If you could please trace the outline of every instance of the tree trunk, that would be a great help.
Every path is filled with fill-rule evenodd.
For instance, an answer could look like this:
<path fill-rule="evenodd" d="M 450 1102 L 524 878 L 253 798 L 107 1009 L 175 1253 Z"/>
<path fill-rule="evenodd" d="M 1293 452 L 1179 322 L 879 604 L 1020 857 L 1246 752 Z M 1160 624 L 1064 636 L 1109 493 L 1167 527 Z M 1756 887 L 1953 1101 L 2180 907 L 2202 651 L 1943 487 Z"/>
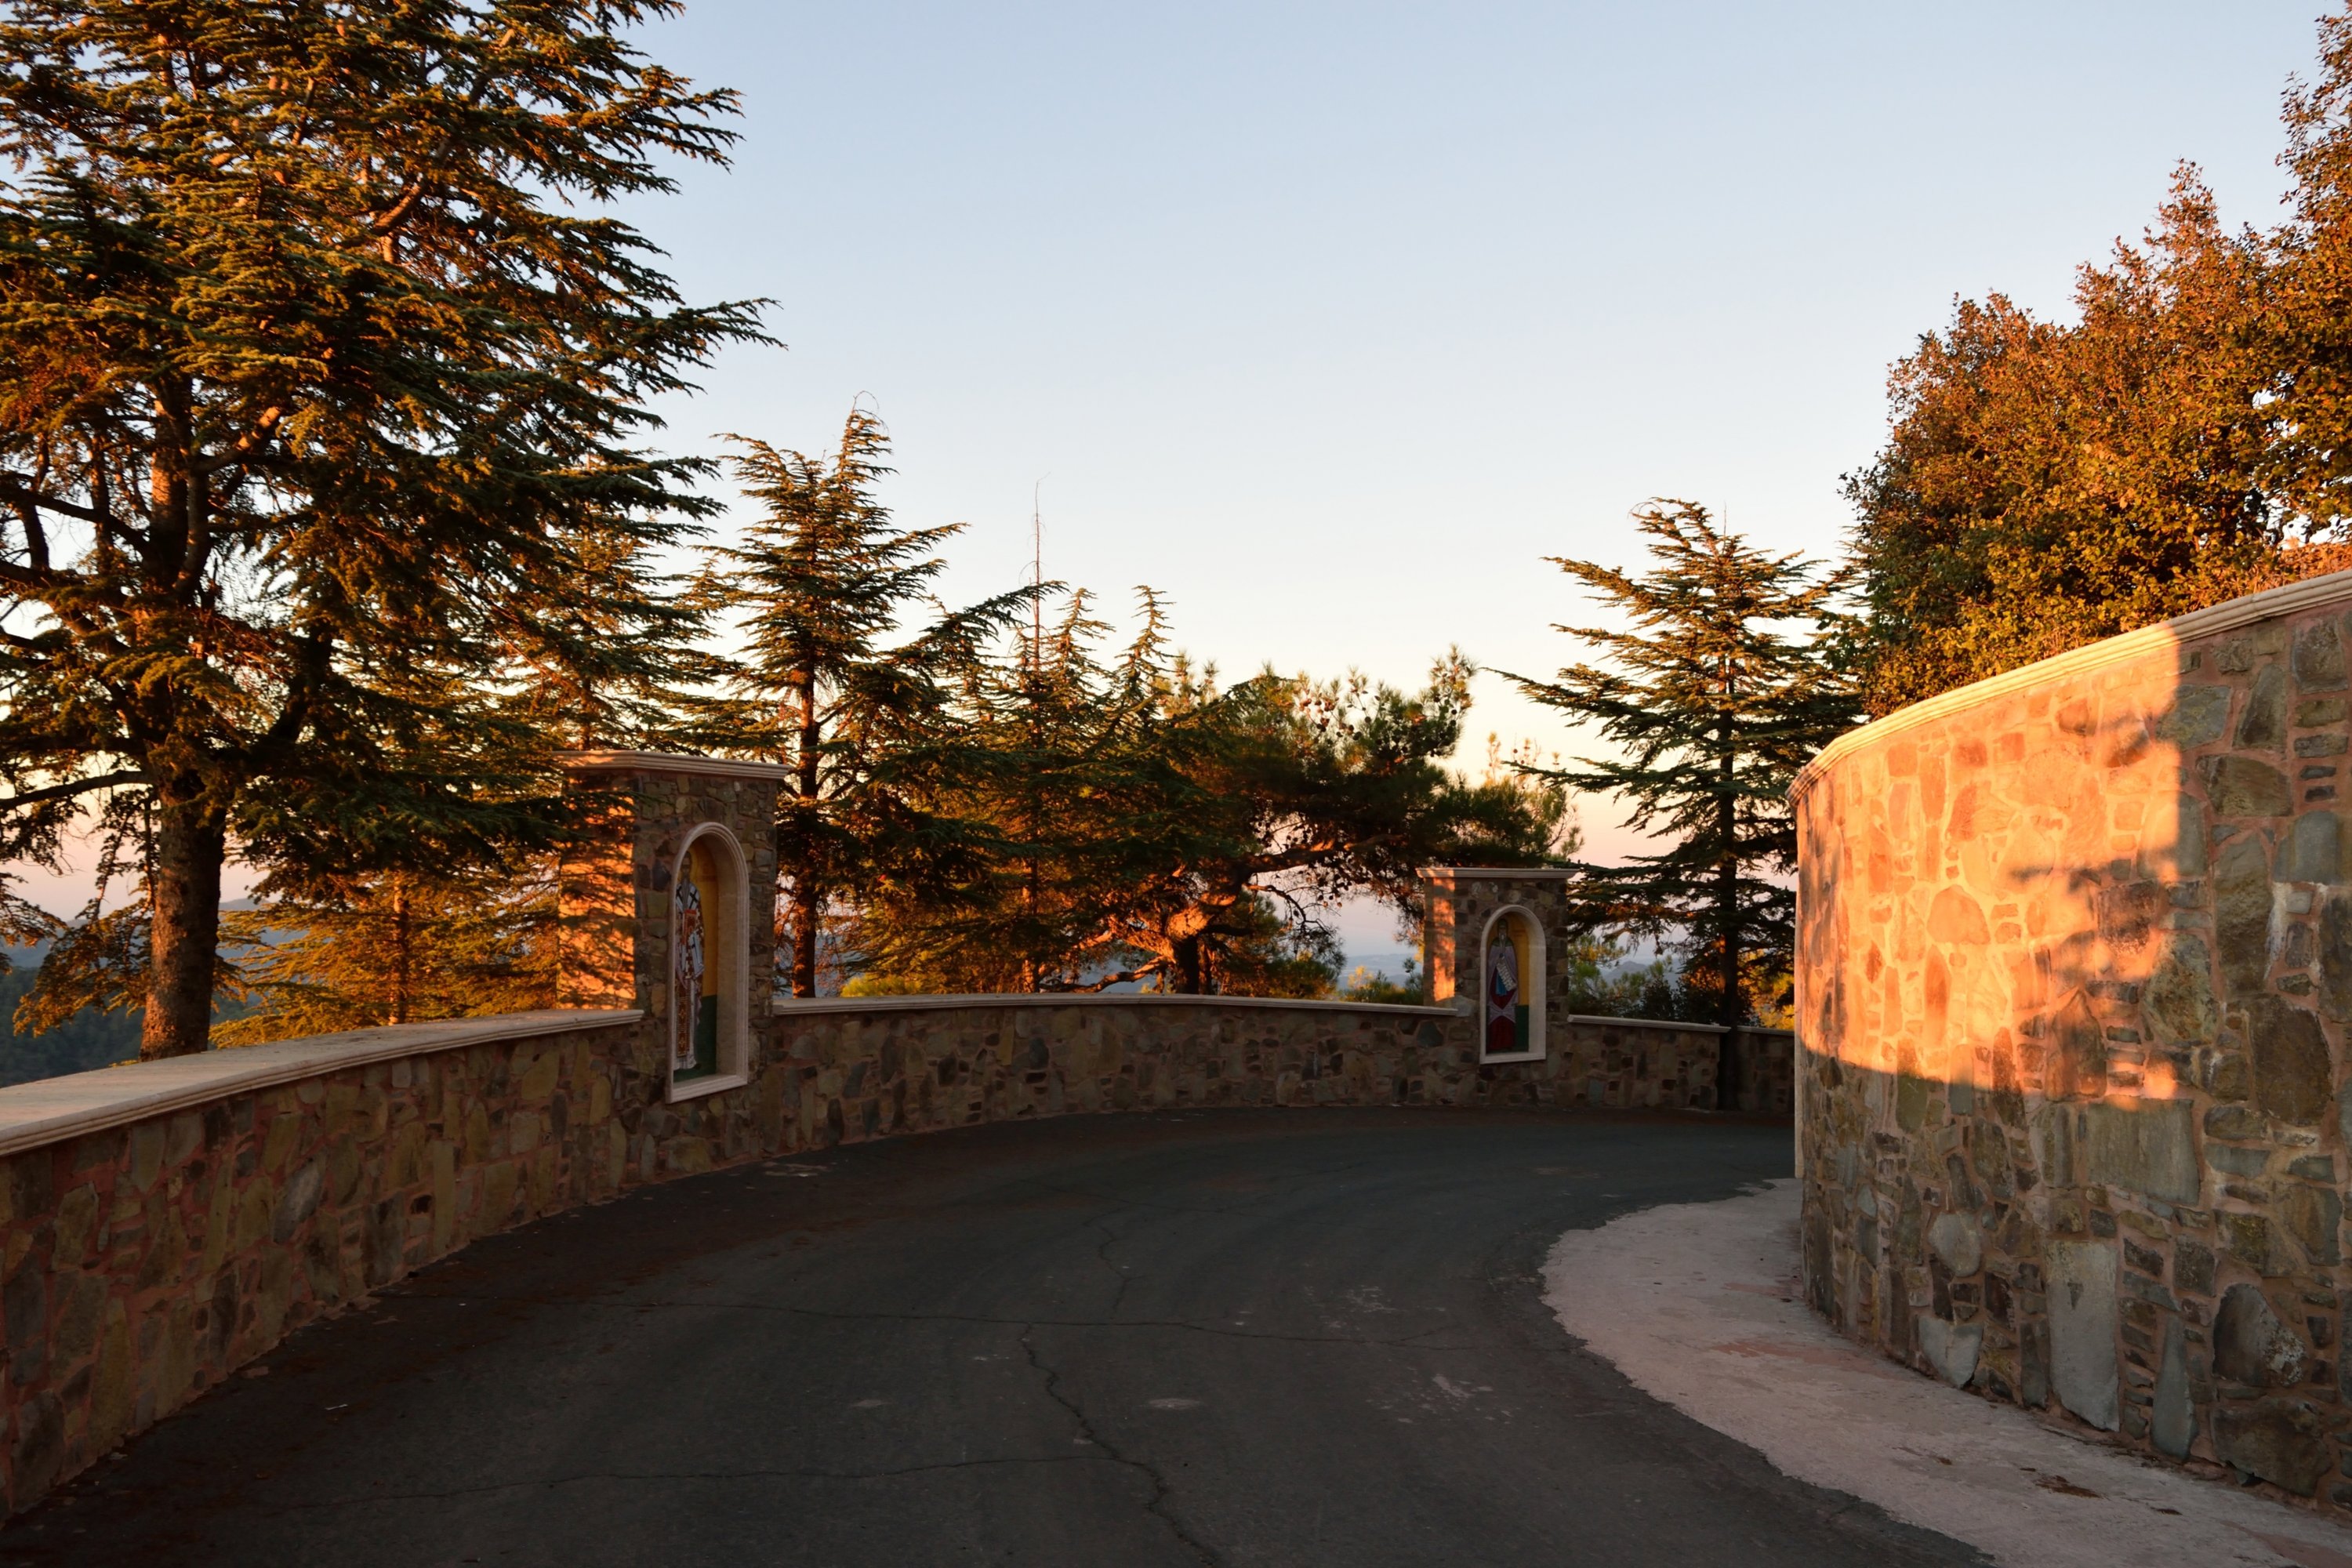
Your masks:
<path fill-rule="evenodd" d="M 1171 943 L 1171 955 L 1175 970 L 1173 990 L 1181 994 L 1201 994 L 1203 989 L 1204 974 L 1202 942 L 1199 935 L 1177 938 Z"/>
<path fill-rule="evenodd" d="M 802 667 L 790 680 L 797 702 L 796 771 L 795 788 L 803 812 L 814 816 L 820 803 L 822 784 L 820 750 L 823 737 L 822 720 L 818 708 L 814 658 L 803 650 Z M 812 868 L 805 865 L 793 868 L 792 905 L 793 928 L 793 994 L 798 997 L 817 996 L 818 923 L 824 900 L 810 874 Z"/>
<path fill-rule="evenodd" d="M 817 996 L 818 921 L 822 899 L 819 891 L 801 879 L 796 879 L 791 897 L 793 932 L 792 994 L 798 997 Z"/>
<path fill-rule="evenodd" d="M 1744 1018 L 1740 982 L 1740 947 L 1738 927 L 1738 872 L 1736 800 L 1731 789 L 1736 762 L 1728 749 L 1727 722 L 1727 748 L 1721 765 L 1725 786 L 1718 799 L 1717 826 L 1722 854 L 1717 875 L 1717 921 L 1721 934 L 1719 956 L 1721 991 L 1717 1019 L 1727 1031 L 1720 1037 L 1717 1097 L 1718 1110 L 1736 1110 L 1738 1106 L 1737 1037 Z"/>
<path fill-rule="evenodd" d="M 394 984 L 387 1024 L 399 1025 L 408 1023 L 412 1004 L 412 930 L 405 879 L 396 875 L 391 879 L 394 942 Z"/>
<path fill-rule="evenodd" d="M 207 1048 L 218 941 L 221 875 L 226 848 L 226 812 L 200 794 L 193 800 L 173 801 L 170 790 L 159 790 L 149 883 L 151 927 L 151 964 L 140 1054 L 143 1060 L 195 1053 Z"/>

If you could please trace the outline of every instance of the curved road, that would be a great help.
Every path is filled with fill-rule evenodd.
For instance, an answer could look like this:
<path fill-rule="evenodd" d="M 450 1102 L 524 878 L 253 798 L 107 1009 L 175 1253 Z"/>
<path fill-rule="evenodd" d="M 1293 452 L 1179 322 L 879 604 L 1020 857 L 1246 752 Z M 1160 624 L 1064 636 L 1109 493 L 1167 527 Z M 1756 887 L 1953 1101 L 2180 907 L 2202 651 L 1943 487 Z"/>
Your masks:
<path fill-rule="evenodd" d="M 1945 1563 L 1979 1561 L 1968 1549 L 1785 1478 L 1751 1452 L 1640 1394 L 1561 1332 L 1538 1299 L 1538 1265 L 1559 1234 L 1650 1205 L 1725 1196 L 1788 1165 L 1786 1130 L 1684 1121 L 1348 1110 L 1073 1118 L 882 1142 L 669 1184 L 481 1243 L 347 1316 L 299 1333 L 262 1365 L 164 1423 L 0 1535 L 0 1563 L 194 1564 L 905 1564 Z"/>

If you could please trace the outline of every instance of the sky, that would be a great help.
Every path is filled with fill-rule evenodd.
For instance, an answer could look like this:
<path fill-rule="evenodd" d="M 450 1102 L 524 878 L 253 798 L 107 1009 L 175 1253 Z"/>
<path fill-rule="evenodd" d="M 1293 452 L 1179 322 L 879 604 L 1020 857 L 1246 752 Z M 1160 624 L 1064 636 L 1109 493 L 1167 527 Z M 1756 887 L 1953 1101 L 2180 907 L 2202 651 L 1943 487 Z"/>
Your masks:
<path fill-rule="evenodd" d="M 631 202 L 625 215 L 663 247 L 688 300 L 764 297 L 778 347 L 732 347 L 704 374 L 701 395 L 664 404 L 668 448 L 716 453 L 729 430 L 812 451 L 831 443 L 853 398 L 869 399 L 895 437 L 898 473 L 885 494 L 904 523 L 966 522 L 946 592 L 973 598 L 1023 580 L 1036 502 L 1047 574 L 1127 604 L 1139 583 L 1169 595 L 1181 643 L 1237 676 L 1261 665 L 1415 683 L 1450 645 L 1486 668 L 1547 675 L 1577 651 L 1551 625 L 1589 614 L 1547 555 L 1636 563 L 1628 510 L 1657 494 L 1697 500 L 1769 547 L 1833 554 L 1847 521 L 1839 476 L 1869 461 L 1885 429 L 1885 374 L 1961 297 L 2000 289 L 2041 312 L 2065 313 L 2074 268 L 2147 226 L 2179 159 L 2200 162 L 2231 222 L 2276 219 L 2280 90 L 2313 60 L 2316 0 L 2171 4 L 1570 5 L 809 5 L 766 0 L 689 0 L 682 16 L 642 29 L 646 52 L 699 83 L 741 93 L 732 167 L 682 169 L 677 195 Z M 1490 673 L 1478 680 L 1466 749 L 1475 761 L 1490 731 L 1570 754 L 1591 746 Z M 1584 804 L 1589 851 L 1628 847 L 1606 802 Z M 1350 946 L 1383 945 L 1384 916 L 1349 917 Z"/>

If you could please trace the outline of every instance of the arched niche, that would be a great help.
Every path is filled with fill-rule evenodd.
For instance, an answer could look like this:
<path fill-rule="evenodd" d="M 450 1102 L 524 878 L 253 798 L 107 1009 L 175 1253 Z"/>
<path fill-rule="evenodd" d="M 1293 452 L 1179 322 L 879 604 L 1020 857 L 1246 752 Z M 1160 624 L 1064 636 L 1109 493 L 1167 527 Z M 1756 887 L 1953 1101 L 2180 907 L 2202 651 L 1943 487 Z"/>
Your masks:
<path fill-rule="evenodd" d="M 1531 910 L 1518 904 L 1496 910 L 1486 922 L 1481 937 L 1477 998 L 1475 1009 L 1481 1062 L 1537 1060 L 1544 1058 L 1546 1043 L 1546 946 L 1541 924 Z"/>
<path fill-rule="evenodd" d="M 741 846 L 724 826 L 705 823 L 690 830 L 680 847 L 671 879 L 668 963 L 661 1019 L 668 1075 L 667 1100 L 676 1101 L 743 1085 L 749 1079 L 749 878 Z"/>

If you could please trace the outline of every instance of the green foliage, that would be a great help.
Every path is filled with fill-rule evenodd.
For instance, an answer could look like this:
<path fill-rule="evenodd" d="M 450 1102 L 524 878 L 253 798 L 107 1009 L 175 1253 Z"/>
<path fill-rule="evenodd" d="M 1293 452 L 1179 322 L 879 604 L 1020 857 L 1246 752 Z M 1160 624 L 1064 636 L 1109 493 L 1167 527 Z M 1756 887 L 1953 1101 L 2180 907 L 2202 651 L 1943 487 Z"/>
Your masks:
<path fill-rule="evenodd" d="M 1374 970 L 1360 965 L 1351 971 L 1339 994 L 1346 1000 L 1360 1003 L 1416 1005 L 1427 1003 L 1427 989 L 1417 960 L 1409 955 L 1403 960 L 1402 978 L 1391 978 L 1385 970 Z"/>
<path fill-rule="evenodd" d="M 235 1047 L 347 1029 L 436 1019 L 487 1016 L 552 1006 L 556 1000 L 555 889 L 542 865 L 540 876 L 511 877 L 503 870 L 467 877 L 426 877 L 406 872 L 320 880 L 300 899 L 281 897 L 258 909 L 226 913 L 223 931 L 251 1006 L 213 1031 L 215 1046 Z"/>
<path fill-rule="evenodd" d="M 736 546 L 713 550 L 698 587 L 698 602 L 740 619 L 745 655 L 728 672 L 731 700 L 713 706 L 713 728 L 739 750 L 782 763 L 791 774 L 780 796 L 777 828 L 793 995 L 816 994 L 822 928 L 839 905 L 861 903 L 886 887 L 903 899 L 942 897 L 981 872 L 984 849 L 965 821 L 934 804 L 978 763 L 953 702 L 985 644 L 1029 604 L 1032 590 L 1008 592 L 904 633 L 901 621 L 929 603 L 929 586 L 946 566 L 937 552 L 963 524 L 902 530 L 875 495 L 890 444 L 878 417 L 853 407 L 834 455 L 813 457 L 743 438 L 734 470 L 761 510 Z"/>
<path fill-rule="evenodd" d="M 1928 335 L 1892 374 L 1893 427 L 1885 449 L 1845 487 L 1859 517 L 1852 539 L 1869 601 L 1864 658 L 1870 705 L 1877 711 L 2273 582 L 2287 514 L 2264 478 L 2280 425 L 2271 356 L 2261 332 L 2271 288 L 2263 245 L 2253 236 L 2225 233 L 2193 171 L 2184 170 L 2145 247 L 2120 246 L 2110 268 L 2082 269 L 2075 292 L 2081 321 L 2071 328 L 2040 321 L 2002 297 L 1960 303 L 1947 332 Z"/>
<path fill-rule="evenodd" d="M 1011 651 L 965 667 L 951 719 L 970 743 L 938 805 L 961 826 L 976 852 L 961 878 L 923 887 L 900 879 L 880 883 L 856 912 L 850 940 L 863 966 L 894 983 L 942 991 L 1059 990 L 1133 981 L 1132 956 L 1117 942 L 1117 924 L 1147 899 L 1147 886 L 1172 855 L 1210 847 L 1195 790 L 1177 765 L 1177 751 L 1192 742 L 1171 723 L 1171 709 L 1192 705 L 1192 675 L 1168 649 L 1158 600 L 1143 593 L 1141 631 L 1114 659 L 1097 651 L 1108 627 L 1090 614 L 1088 595 L 1074 593 L 1055 626 L 1015 638 Z"/>
<path fill-rule="evenodd" d="M 1628 826 L 1667 844 L 1621 867 L 1581 866 L 1574 888 L 1582 928 L 1589 933 L 1671 939 L 1687 958 L 1689 981 L 1715 996 L 1715 1022 L 1736 1026 L 1773 999 L 1756 994 L 1756 965 L 1784 971 L 1790 964 L 1796 839 L 1785 796 L 1802 763 L 1855 719 L 1855 698 L 1825 650 L 1841 626 L 1833 605 L 1843 584 L 1797 555 L 1767 555 L 1716 524 L 1701 506 L 1660 500 L 1633 514 L 1649 544 L 1652 566 L 1641 576 L 1575 559 L 1554 559 L 1626 623 L 1621 628 L 1560 627 L 1599 650 L 1607 664 L 1574 664 L 1549 681 L 1511 677 L 1529 697 L 1597 729 L 1619 754 L 1543 773 L 1562 784 L 1613 795 L 1628 806 Z"/>
<path fill-rule="evenodd" d="M 703 466 L 641 451 L 648 397 L 676 390 L 720 342 L 757 335 L 751 307 L 683 305 L 642 237 L 596 206 L 671 188 L 667 160 L 721 161 L 730 97 L 698 91 L 636 54 L 626 36 L 676 8 L 663 0 L 452 0 L 326 7 L 228 1 L 24 0 L 0 14 L 0 147 L 20 172 L 0 195 L 0 581 L 14 613 L 0 640 L 1 849 L 49 862 L 85 797 L 116 792 L 145 920 L 143 1051 L 157 1056 L 202 1047 L 215 984 L 220 863 L 236 839 L 271 866 L 317 871 L 347 838 L 373 832 L 381 861 L 423 857 L 435 838 L 500 840 L 530 792 L 479 781 L 488 758 L 545 776 L 551 713 L 572 740 L 631 727 L 690 626 L 647 563 L 711 507 L 692 490 Z M 91 935 L 108 961 L 53 972 L 136 986 L 129 930 Z"/>
<path fill-rule="evenodd" d="M 13 1026 L 0 1041 L 0 1087 L 103 1068 L 138 1056 L 141 1022 L 136 1013 L 107 1013 L 91 1007 L 54 1021 L 38 1034 Z M 38 965 L 0 972 L 0 1024 L 5 1024 L 20 1011 L 37 977 Z"/>
<path fill-rule="evenodd" d="M 1319 912 L 1344 897 L 1370 892 L 1402 911 L 1415 904 L 1418 868 L 1437 860 L 1528 865 L 1544 859 L 1569 829 L 1559 792 L 1515 775 L 1475 784 L 1452 775 L 1440 761 L 1458 742 L 1470 668 L 1456 656 L 1440 662 L 1423 691 L 1405 693 L 1354 677 L 1326 682 L 1267 672 L 1227 687 L 1171 648 L 1158 601 L 1145 590 L 1141 632 L 1116 658 L 1098 652 L 1108 630 L 1075 595 L 1051 634 L 1032 635 L 974 673 L 961 703 L 984 764 L 969 770 L 950 806 L 984 848 L 987 866 L 946 899 L 903 897 L 886 888 L 863 913 L 856 943 L 876 972 L 955 991 L 1097 988 L 1130 982 L 1180 993 L 1320 995 L 1335 985 L 1339 954 Z"/>
<path fill-rule="evenodd" d="M 1869 611 L 1851 652 L 1874 713 L 2168 616 L 2352 563 L 2344 537 L 2352 519 L 2352 12 L 2322 19 L 2320 74 L 2286 95 L 2284 165 L 2294 180 L 2290 218 L 2268 232 L 2225 230 L 2194 166 L 2183 165 L 2149 235 L 2078 274 L 2073 324 L 2040 320 L 2000 295 L 1959 304 L 1947 331 L 1927 336 L 1891 375 L 1892 425 L 1886 446 L 1845 488 L 1857 514 L 1853 542 Z"/>

